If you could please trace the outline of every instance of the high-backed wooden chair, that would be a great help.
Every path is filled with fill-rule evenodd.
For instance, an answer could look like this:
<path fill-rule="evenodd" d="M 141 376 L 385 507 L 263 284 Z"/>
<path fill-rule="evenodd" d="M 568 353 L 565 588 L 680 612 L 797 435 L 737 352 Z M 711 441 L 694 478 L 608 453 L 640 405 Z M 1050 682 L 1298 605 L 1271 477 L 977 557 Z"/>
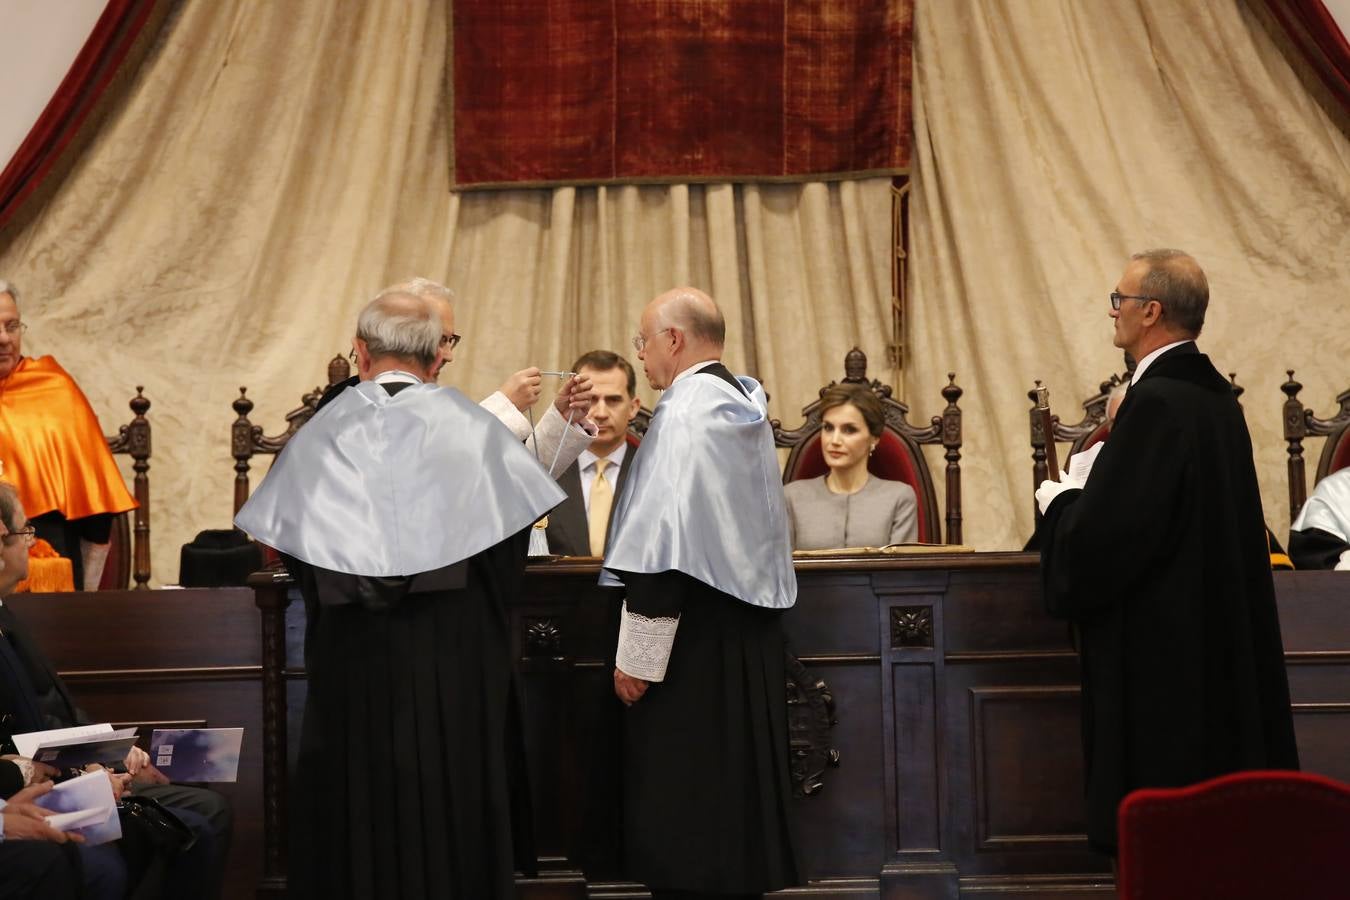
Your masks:
<path fill-rule="evenodd" d="M 1280 388 L 1287 398 L 1283 405 L 1284 438 L 1287 442 L 1289 496 L 1291 521 L 1296 519 L 1307 498 L 1306 468 L 1304 459 L 1303 438 L 1311 436 L 1326 436 L 1325 442 L 1315 470 L 1314 485 L 1327 475 L 1350 465 L 1350 388 L 1339 394 L 1336 399 L 1337 409 L 1330 418 L 1319 418 L 1297 398 L 1303 385 L 1294 380 L 1294 369 L 1287 371 L 1288 379 Z"/>
<path fill-rule="evenodd" d="M 954 373 L 949 373 L 949 383 L 940 390 L 947 404 L 940 416 L 933 416 L 928 426 L 916 426 L 908 421 L 909 406 L 894 398 L 892 386 L 866 378 L 866 355 L 856 346 L 844 358 L 845 375 L 841 382 L 832 382 L 821 389 L 821 395 L 837 383 L 866 385 L 881 399 L 886 415 L 886 427 L 876 451 L 869 459 L 868 470 L 877 477 L 907 482 L 914 490 L 917 498 L 918 538 L 920 542 L 958 544 L 962 541 L 961 490 L 959 461 L 962 442 L 961 412 L 956 402 L 964 392 L 954 383 Z M 777 447 L 792 448 L 784 469 L 784 483 L 823 475 L 827 471 L 820 440 L 822 421 L 821 399 L 803 407 L 804 424 L 793 430 L 784 429 L 779 420 L 771 420 Z M 946 538 L 944 542 L 933 479 L 922 451 L 924 444 L 940 444 L 945 448 L 946 470 Z"/>
<path fill-rule="evenodd" d="M 133 495 L 138 504 L 135 510 L 115 516 L 110 534 L 110 547 L 99 586 L 99 590 L 125 590 L 134 581 L 136 590 L 147 589 L 151 573 L 150 532 L 150 488 L 148 478 L 149 461 L 151 453 L 151 427 L 145 415 L 152 403 L 143 396 L 143 386 L 136 386 L 136 395 L 128 403 L 134 415 L 130 423 L 120 426 L 118 434 L 104 436 L 111 453 L 129 455 L 133 461 Z"/>
<path fill-rule="evenodd" d="M 289 440 L 314 414 L 326 388 L 345 380 L 351 376 L 351 367 L 348 359 L 338 354 L 328 363 L 326 384 L 302 395 L 301 405 L 285 415 L 286 429 L 275 436 L 265 436 L 262 427 L 252 423 L 248 417 L 255 404 L 246 395 L 246 387 L 240 386 L 240 396 L 233 401 L 232 406 L 237 416 L 231 427 L 231 443 L 235 474 L 233 501 L 233 513 L 237 514 L 250 494 L 249 471 L 252 457 L 257 454 L 277 455 Z"/>
<path fill-rule="evenodd" d="M 1127 372 L 1121 375 L 1112 374 L 1108 379 L 1101 382 L 1097 392 L 1082 403 L 1083 414 L 1081 419 L 1073 424 L 1065 424 L 1059 415 L 1051 414 L 1051 426 L 1055 443 L 1069 443 L 1068 453 L 1060 458 L 1063 462 L 1070 456 L 1088 448 L 1102 440 L 1107 432 L 1105 414 L 1110 393 L 1131 374 Z M 1033 464 L 1033 492 L 1048 476 L 1047 453 L 1047 442 L 1041 418 L 1036 408 L 1036 387 L 1026 393 L 1033 405 L 1030 414 L 1030 436 Z M 1042 384 L 1038 379 L 1035 383 L 1038 389 Z M 1055 401 L 1052 395 L 1051 406 L 1053 411 Z"/>
<path fill-rule="evenodd" d="M 1104 440 L 1109 431 L 1105 418 L 1110 392 L 1132 375 L 1132 370 L 1118 375 L 1114 374 L 1099 384 L 1098 392 L 1082 402 L 1083 416 L 1077 423 L 1065 425 L 1058 415 L 1051 414 L 1051 424 L 1055 443 L 1069 443 L 1068 452 L 1059 457 L 1062 469 L 1071 456 Z M 1030 413 L 1030 436 L 1033 464 L 1033 493 L 1048 476 L 1046 441 L 1041 418 L 1036 408 L 1037 392 L 1034 388 L 1026 394 L 1033 404 Z M 1236 373 L 1229 373 L 1234 394 L 1239 400 L 1245 389 L 1236 383 Z M 1040 388 L 1041 382 L 1036 379 L 1035 385 Z"/>

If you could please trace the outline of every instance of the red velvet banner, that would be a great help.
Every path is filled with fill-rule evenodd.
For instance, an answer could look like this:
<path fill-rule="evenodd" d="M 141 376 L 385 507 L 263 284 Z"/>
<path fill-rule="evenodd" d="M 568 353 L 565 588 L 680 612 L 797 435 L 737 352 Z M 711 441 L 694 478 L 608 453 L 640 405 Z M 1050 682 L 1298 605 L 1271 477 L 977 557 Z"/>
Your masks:
<path fill-rule="evenodd" d="M 907 172 L 910 152 L 910 83 L 913 0 L 454 0 L 452 178 L 457 189 L 614 181 L 798 180 Z"/>
<path fill-rule="evenodd" d="M 168 0 L 109 0 L 103 13 L 59 88 L 26 138 L 0 175 L 0 226 L 9 220 L 52 170 L 76 136 L 139 40 L 153 37 L 153 29 L 161 23 Z M 152 25 L 151 33 L 144 34 L 147 25 Z"/>
<path fill-rule="evenodd" d="M 1350 113 L 1350 43 L 1327 8 L 1321 0 L 1266 0 L 1266 4 L 1331 92 L 1346 110 Z"/>

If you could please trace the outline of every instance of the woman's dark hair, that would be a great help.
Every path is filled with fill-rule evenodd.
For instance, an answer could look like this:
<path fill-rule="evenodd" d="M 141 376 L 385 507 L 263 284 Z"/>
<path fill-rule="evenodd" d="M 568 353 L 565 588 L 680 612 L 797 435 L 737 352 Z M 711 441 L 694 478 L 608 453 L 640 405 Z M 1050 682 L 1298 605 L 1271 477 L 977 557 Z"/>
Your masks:
<path fill-rule="evenodd" d="M 866 386 L 850 384 L 836 384 L 826 389 L 822 395 L 820 411 L 822 415 L 829 410 L 849 403 L 859 410 L 868 429 L 873 437 L 880 437 L 885 427 L 885 413 L 883 404 L 879 397 Z"/>

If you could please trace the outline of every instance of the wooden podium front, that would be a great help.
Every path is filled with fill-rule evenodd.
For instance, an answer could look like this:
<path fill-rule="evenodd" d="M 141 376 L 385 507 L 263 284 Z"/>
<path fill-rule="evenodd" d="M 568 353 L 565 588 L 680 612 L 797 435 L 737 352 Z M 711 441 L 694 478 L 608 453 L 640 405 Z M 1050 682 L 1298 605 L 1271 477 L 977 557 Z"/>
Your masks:
<path fill-rule="evenodd" d="M 954 553 L 921 557 L 816 559 L 798 562 L 799 602 L 784 618 L 792 655 L 800 662 L 791 687 L 794 841 L 810 885 L 788 892 L 793 897 L 928 898 L 1005 894 L 1067 898 L 1112 895 L 1109 863 L 1086 847 L 1078 714 L 1078 668 L 1067 627 L 1043 614 L 1035 553 Z M 304 702 L 303 611 L 284 575 L 259 574 L 253 594 L 239 589 L 16 596 L 9 601 L 94 717 L 118 722 L 241 725 L 247 727 L 239 784 L 224 786 L 237 812 L 227 897 L 285 895 L 285 777 Z M 525 591 L 511 606 L 513 649 L 523 684 L 540 875 L 520 882 L 524 898 L 642 897 L 640 887 L 621 882 L 612 866 L 616 733 L 621 712 L 610 688 L 616 597 L 597 587 L 595 561 L 567 560 L 529 567 Z M 1305 769 L 1350 783 L 1350 573 L 1278 571 L 1275 576 L 1300 752 Z"/>

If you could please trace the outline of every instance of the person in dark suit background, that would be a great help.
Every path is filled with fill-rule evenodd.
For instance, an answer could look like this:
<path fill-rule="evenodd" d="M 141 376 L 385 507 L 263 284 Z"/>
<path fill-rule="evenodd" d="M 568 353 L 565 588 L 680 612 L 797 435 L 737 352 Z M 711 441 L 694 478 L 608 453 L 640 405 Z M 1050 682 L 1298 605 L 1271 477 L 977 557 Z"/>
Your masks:
<path fill-rule="evenodd" d="M 145 751 L 133 747 L 125 761 L 126 773 L 109 773 L 115 797 L 124 792 L 159 802 L 192 831 L 195 839 L 190 847 L 168 859 L 162 878 L 162 897 L 210 900 L 220 895 L 233 824 L 232 811 L 225 797 L 207 789 L 171 783 L 152 766 Z M 76 703 L 70 691 L 13 610 L 0 600 L 0 750 L 12 750 L 12 734 L 89 724 L 93 721 Z M 6 597 L 27 574 L 27 554 L 33 531 L 25 516 L 16 488 L 0 481 L 0 522 L 6 530 L 3 540 L 3 567 L 0 571 L 0 598 Z M 79 852 L 84 872 L 85 896 L 99 898 L 121 897 L 127 887 L 128 871 L 117 846 L 111 843 L 95 846 L 80 845 Z M 32 781 L 38 764 L 10 754 L 7 758 L 20 761 L 21 781 Z M 6 789 L 6 773 L 0 773 L 0 795 Z"/>
<path fill-rule="evenodd" d="M 567 499 L 548 516 L 547 536 L 550 552 L 568 556 L 603 556 L 606 536 L 615 498 L 621 489 L 635 452 L 627 443 L 627 429 L 642 407 L 636 395 L 636 376 L 632 365 L 622 356 L 607 350 L 594 350 L 582 355 L 572 366 L 572 371 L 589 378 L 593 394 L 589 417 L 599 429 L 595 440 L 558 478 L 559 485 L 567 494 Z"/>

